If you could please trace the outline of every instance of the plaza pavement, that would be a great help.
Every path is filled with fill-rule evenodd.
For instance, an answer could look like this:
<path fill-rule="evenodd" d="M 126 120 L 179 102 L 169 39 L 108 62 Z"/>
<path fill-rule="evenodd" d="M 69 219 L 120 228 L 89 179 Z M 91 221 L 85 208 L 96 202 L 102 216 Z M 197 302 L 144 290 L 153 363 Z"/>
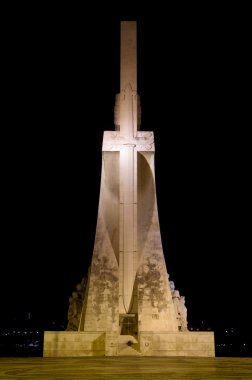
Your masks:
<path fill-rule="evenodd" d="M 74 380 L 78 379 L 93 380 L 102 380 L 106 379 L 117 380 L 136 380 L 140 379 L 149 380 L 185 380 L 206 380 L 214 379 L 221 380 L 248 379 L 252 380 L 252 358 L 214 358 L 170 357 L 93 357 L 71 358 L 53 358 L 32 357 L 28 358 L 0 358 L 0 380 Z"/>

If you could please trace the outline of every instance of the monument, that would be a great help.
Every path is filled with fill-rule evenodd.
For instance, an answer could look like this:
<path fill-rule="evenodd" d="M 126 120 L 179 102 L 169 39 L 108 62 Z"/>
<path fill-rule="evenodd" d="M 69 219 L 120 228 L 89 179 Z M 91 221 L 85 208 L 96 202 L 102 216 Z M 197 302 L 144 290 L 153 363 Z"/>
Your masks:
<path fill-rule="evenodd" d="M 137 23 L 125 20 L 121 25 L 121 45 L 120 94 L 116 95 L 115 112 L 115 131 L 104 131 L 102 151 L 102 168 L 100 194 L 96 232 L 92 259 L 87 280 L 77 285 L 77 290 L 70 299 L 68 331 L 47 331 L 44 335 L 44 356 L 110 356 L 131 355 L 154 356 L 214 356 L 214 332 L 192 332 L 187 330 L 186 310 L 184 299 L 175 288 L 170 286 L 162 247 L 157 206 L 155 182 L 154 155 L 155 150 L 153 132 L 140 131 L 141 114 L 139 97 L 137 93 Z"/>

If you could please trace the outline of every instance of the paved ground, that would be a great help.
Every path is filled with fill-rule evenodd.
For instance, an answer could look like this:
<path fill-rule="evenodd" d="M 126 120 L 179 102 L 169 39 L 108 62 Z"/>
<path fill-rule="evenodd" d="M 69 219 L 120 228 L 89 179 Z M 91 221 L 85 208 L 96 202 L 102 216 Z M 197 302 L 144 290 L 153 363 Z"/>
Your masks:
<path fill-rule="evenodd" d="M 74 380 L 78 379 L 93 380 L 115 379 L 122 380 L 136 380 L 140 379 L 149 380 L 185 380 L 199 380 L 218 379 L 216 380 L 252 379 L 252 358 L 178 358 L 170 357 L 166 358 L 140 357 L 105 357 L 100 358 L 96 357 L 74 358 L 40 358 L 0 358 L 0 379 L 9 380 L 42 380 Z"/>

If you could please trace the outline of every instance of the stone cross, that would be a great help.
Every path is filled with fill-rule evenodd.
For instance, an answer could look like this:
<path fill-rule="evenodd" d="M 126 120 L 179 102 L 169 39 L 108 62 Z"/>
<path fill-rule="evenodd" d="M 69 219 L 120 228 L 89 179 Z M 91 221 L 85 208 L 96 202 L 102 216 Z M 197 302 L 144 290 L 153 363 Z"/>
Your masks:
<path fill-rule="evenodd" d="M 136 22 L 121 22 L 121 54 L 120 77 L 120 93 L 117 97 L 117 121 L 114 123 L 119 125 L 118 131 L 105 131 L 103 141 L 103 151 L 120 151 L 120 241 L 120 249 L 119 264 L 121 280 L 120 289 L 120 294 L 125 311 L 125 313 L 129 313 L 133 294 L 133 290 L 137 267 L 136 265 L 137 249 L 137 158 L 138 152 L 147 151 L 154 151 L 154 139 L 153 132 L 144 132 L 138 131 L 137 70 L 137 37 Z"/>

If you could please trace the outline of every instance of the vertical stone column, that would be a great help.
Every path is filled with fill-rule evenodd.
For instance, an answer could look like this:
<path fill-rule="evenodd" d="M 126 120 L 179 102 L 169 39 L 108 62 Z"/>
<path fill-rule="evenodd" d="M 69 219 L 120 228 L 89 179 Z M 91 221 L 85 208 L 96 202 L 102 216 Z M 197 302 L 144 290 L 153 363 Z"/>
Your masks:
<path fill-rule="evenodd" d="M 137 27 L 136 22 L 132 21 L 133 22 L 121 22 L 121 40 L 120 73 L 120 114 L 119 118 L 120 122 L 120 132 L 122 136 L 136 136 L 137 130 Z"/>
<path fill-rule="evenodd" d="M 136 155 L 134 151 L 135 145 L 130 140 L 136 136 L 137 130 L 137 55 L 136 46 L 137 42 L 136 27 L 136 22 L 121 22 L 121 50 L 120 85 L 120 113 L 119 117 L 120 125 L 120 136 L 125 140 L 125 144 L 120 150 L 120 261 L 119 263 L 121 276 L 122 310 L 125 313 L 129 313 L 132 299 L 135 276 L 134 259 L 134 255 L 136 255 L 136 224 L 137 220 L 136 209 L 136 196 L 137 192 L 136 185 Z"/>
<path fill-rule="evenodd" d="M 135 21 L 122 21 L 121 24 L 121 44 L 120 51 L 121 55 L 120 60 L 120 92 L 124 91 L 128 83 L 130 83 L 133 91 L 137 91 L 137 25 Z"/>

